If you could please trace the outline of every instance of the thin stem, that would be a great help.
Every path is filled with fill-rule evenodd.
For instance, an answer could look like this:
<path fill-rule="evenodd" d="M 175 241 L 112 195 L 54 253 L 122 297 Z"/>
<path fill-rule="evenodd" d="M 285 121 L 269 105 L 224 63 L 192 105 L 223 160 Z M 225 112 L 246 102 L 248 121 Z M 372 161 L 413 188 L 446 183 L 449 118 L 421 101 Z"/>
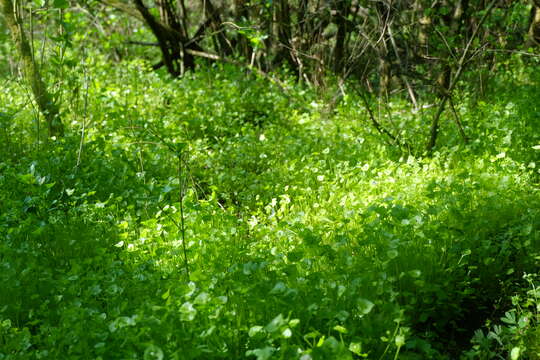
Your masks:
<path fill-rule="evenodd" d="M 81 161 L 81 157 L 83 149 L 86 129 L 86 124 L 88 104 L 88 78 L 86 66 L 83 62 L 84 79 L 85 83 L 85 84 L 84 107 L 82 123 L 81 135 L 78 153 L 76 166 L 79 167 Z M 84 55 L 84 50 L 83 53 Z"/>
<path fill-rule="evenodd" d="M 182 173 L 182 153 L 178 153 L 178 169 L 179 191 L 180 215 L 180 219 L 181 221 L 180 226 L 182 241 L 184 257 L 184 262 L 187 278 L 190 282 L 190 274 L 187 253 L 186 241 L 185 236 L 185 229 L 184 210 L 183 205 L 184 183 Z"/>
<path fill-rule="evenodd" d="M 379 359 L 380 360 L 382 360 L 383 359 L 390 348 L 391 344 L 391 342 L 396 336 L 400 327 L 400 323 L 398 322 L 394 331 L 390 339 L 388 339 L 388 343 L 383 353 Z M 399 349 L 398 350 L 399 352 Z"/>
<path fill-rule="evenodd" d="M 449 95 L 449 101 L 450 107 L 453 113 L 455 122 L 458 129 L 460 135 L 465 143 L 467 143 L 468 139 L 464 131 L 463 126 L 461 122 L 458 114 L 453 102 L 451 95 Z"/>

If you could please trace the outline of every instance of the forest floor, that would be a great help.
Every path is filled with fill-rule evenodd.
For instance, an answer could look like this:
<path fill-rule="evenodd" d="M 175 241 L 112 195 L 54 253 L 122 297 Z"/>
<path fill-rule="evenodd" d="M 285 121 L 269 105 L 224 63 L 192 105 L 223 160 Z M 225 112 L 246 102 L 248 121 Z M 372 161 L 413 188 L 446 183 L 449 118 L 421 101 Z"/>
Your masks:
<path fill-rule="evenodd" d="M 540 88 L 538 74 L 517 63 L 498 75 L 489 91 L 481 96 L 474 89 L 462 90 L 456 109 L 471 142 L 464 144 L 449 113 L 443 117 L 439 146 L 432 156 L 419 155 L 426 144 L 434 107 L 416 111 L 399 98 L 384 105 L 373 101 L 379 121 L 416 150 L 402 150 L 374 130 L 360 99 L 351 91 L 334 103 L 331 89 L 324 95 L 290 81 L 285 90 L 233 67 L 203 70 L 174 81 L 146 70 L 137 62 L 112 67 L 96 58 L 87 73 L 75 70 L 65 76 L 79 84 L 78 91 L 67 88 L 60 94 L 63 120 L 70 130 L 63 139 L 47 139 L 35 122 L 35 114 L 21 85 L 13 82 L 0 83 L 0 211 L 0 359 L 393 359 L 540 359 L 540 277 L 540 198 L 539 194 Z"/>

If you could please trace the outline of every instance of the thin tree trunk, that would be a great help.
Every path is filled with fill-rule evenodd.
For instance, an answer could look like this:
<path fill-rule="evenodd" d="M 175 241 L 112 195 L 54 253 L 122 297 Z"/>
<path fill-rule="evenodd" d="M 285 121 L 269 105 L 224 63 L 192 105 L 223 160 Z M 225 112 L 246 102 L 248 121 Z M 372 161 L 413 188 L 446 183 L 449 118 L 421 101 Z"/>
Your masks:
<path fill-rule="evenodd" d="M 334 71 L 339 74 L 344 70 L 345 58 L 346 54 L 345 47 L 345 40 L 348 32 L 347 25 L 347 20 L 350 10 L 348 1 L 344 0 L 341 0 L 337 2 L 336 18 L 335 22 L 337 26 L 337 31 L 335 44 L 334 51 Z"/>
<path fill-rule="evenodd" d="M 291 55 L 291 25 L 290 8 L 287 0 L 278 0 L 274 6 L 274 18 L 275 32 L 274 37 L 278 40 L 275 43 L 275 53 L 274 64 L 280 64 L 285 62 L 291 66 L 291 68 L 296 70 L 296 65 Z"/>
<path fill-rule="evenodd" d="M 202 3 L 205 15 L 210 21 L 210 27 L 215 35 L 212 36 L 216 39 L 219 46 L 216 50 L 221 56 L 227 56 L 232 54 L 233 50 L 232 46 L 230 42 L 227 38 L 223 30 L 221 16 L 218 9 L 214 6 L 211 0 L 202 0 Z"/>
<path fill-rule="evenodd" d="M 531 14 L 528 34 L 528 38 L 527 45 L 530 47 L 535 47 L 540 45 L 540 1 L 535 1 L 531 10 Z"/>
<path fill-rule="evenodd" d="M 48 91 L 34 58 L 29 41 L 23 28 L 19 13 L 11 0 L 0 0 L 0 5 L 13 41 L 17 47 L 22 64 L 24 77 L 30 85 L 33 95 L 39 110 L 45 118 L 47 123 L 49 136 L 62 136 L 64 133 L 64 128 L 59 115 L 59 110 L 52 97 Z"/>
<path fill-rule="evenodd" d="M 249 24 L 250 20 L 248 8 L 248 2 L 245 0 L 234 0 L 234 17 L 237 24 L 242 24 L 242 26 L 246 26 L 246 24 Z M 252 59 L 253 49 L 248 39 L 242 34 L 238 33 L 236 37 L 236 46 L 241 55 L 247 60 Z"/>

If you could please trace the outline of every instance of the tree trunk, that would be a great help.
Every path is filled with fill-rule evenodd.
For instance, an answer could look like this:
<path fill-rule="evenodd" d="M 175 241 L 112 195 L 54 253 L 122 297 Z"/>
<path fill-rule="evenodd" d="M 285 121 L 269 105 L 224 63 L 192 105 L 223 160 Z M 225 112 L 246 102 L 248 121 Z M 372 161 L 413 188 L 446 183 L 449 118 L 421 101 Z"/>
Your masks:
<path fill-rule="evenodd" d="M 274 7 L 274 18 L 275 32 L 274 37 L 278 40 L 275 43 L 275 53 L 274 64 L 281 64 L 285 62 L 290 65 L 293 70 L 297 67 L 291 55 L 291 25 L 290 8 L 287 0 L 278 0 Z"/>
<path fill-rule="evenodd" d="M 244 26 L 249 23 L 250 19 L 249 17 L 248 4 L 247 0 L 234 0 L 234 18 L 237 24 L 241 24 Z M 236 47 L 239 53 L 249 62 L 253 53 L 253 49 L 251 45 L 249 40 L 242 34 L 238 33 L 236 37 Z"/>
<path fill-rule="evenodd" d="M 222 23 L 221 16 L 217 8 L 213 4 L 210 0 L 202 0 L 203 9 L 206 17 L 210 22 L 210 28 L 214 34 L 213 36 L 217 41 L 218 47 L 217 45 L 216 52 L 224 57 L 232 54 L 234 49 L 233 49 L 222 28 Z"/>
<path fill-rule="evenodd" d="M 337 26 L 337 31 L 335 44 L 334 51 L 334 71 L 339 74 L 343 71 L 345 63 L 345 58 L 346 54 L 345 47 L 345 40 L 348 32 L 347 25 L 347 20 L 349 13 L 350 7 L 347 0 L 339 0 L 336 5 L 336 18 L 335 22 Z"/>
<path fill-rule="evenodd" d="M 527 45 L 530 47 L 537 47 L 540 43 L 540 1 L 535 1 L 531 10 L 531 14 L 529 26 L 528 36 L 528 40 Z"/>
<path fill-rule="evenodd" d="M 42 78 L 38 67 L 34 59 L 29 41 L 23 28 L 21 19 L 19 13 L 11 0 L 0 0 L 0 6 L 13 41 L 17 47 L 22 64 L 24 77 L 30 85 L 33 95 L 39 110 L 45 118 L 47 123 L 49 136 L 62 136 L 64 133 L 64 128 L 59 115 L 59 110 L 47 88 Z"/>

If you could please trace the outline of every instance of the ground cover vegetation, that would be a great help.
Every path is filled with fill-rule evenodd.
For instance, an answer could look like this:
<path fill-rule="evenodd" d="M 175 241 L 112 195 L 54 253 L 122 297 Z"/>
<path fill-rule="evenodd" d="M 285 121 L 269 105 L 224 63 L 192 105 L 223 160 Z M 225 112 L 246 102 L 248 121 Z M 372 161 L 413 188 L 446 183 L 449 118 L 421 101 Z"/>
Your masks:
<path fill-rule="evenodd" d="M 0 359 L 540 359 L 540 223 L 539 168 L 540 140 L 539 3 L 522 1 L 252 1 L 78 1 L 28 2 L 0 0 L 0 257 Z"/>

